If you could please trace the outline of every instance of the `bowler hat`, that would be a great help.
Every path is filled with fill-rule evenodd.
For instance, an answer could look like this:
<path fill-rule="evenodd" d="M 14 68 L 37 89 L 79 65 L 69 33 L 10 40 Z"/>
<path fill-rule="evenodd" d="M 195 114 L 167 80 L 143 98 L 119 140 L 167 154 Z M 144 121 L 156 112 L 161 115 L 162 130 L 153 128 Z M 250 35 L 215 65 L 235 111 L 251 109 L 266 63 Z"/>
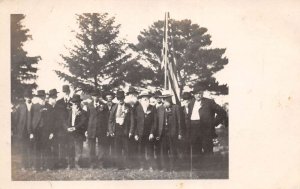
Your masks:
<path fill-rule="evenodd" d="M 192 92 L 193 94 L 197 94 L 196 93 L 205 91 L 207 89 L 202 85 L 198 85 L 194 86 L 194 88 Z"/>
<path fill-rule="evenodd" d="M 69 85 L 63 85 L 62 87 L 62 91 L 65 92 L 70 92 L 70 88 Z"/>
<path fill-rule="evenodd" d="M 83 101 L 82 100 L 79 94 L 74 94 L 72 98 L 71 97 L 71 102 L 76 103 Z"/>
<path fill-rule="evenodd" d="M 183 100 L 188 100 L 192 99 L 192 94 L 189 92 L 183 92 L 182 97 Z"/>
<path fill-rule="evenodd" d="M 152 96 L 150 92 L 146 90 L 144 91 L 143 91 L 139 94 L 138 98 L 147 97 L 151 97 Z"/>
<path fill-rule="evenodd" d="M 56 89 L 53 89 L 49 90 L 49 94 L 48 92 L 49 98 L 57 98 L 57 95 L 58 93 Z"/>
<path fill-rule="evenodd" d="M 46 95 L 45 90 L 38 90 L 37 93 L 38 94 L 34 96 L 38 97 L 46 97 Z"/>
<path fill-rule="evenodd" d="M 138 94 L 138 92 L 134 87 L 130 86 L 127 93 L 126 94 L 126 95 L 133 94 Z"/>
<path fill-rule="evenodd" d="M 24 94 L 23 96 L 27 98 L 32 98 L 33 96 L 32 91 L 30 90 L 26 90 L 25 89 Z"/>
<path fill-rule="evenodd" d="M 117 99 L 119 100 L 120 99 L 124 99 L 125 98 L 125 94 L 123 90 L 118 90 L 116 94 Z"/>

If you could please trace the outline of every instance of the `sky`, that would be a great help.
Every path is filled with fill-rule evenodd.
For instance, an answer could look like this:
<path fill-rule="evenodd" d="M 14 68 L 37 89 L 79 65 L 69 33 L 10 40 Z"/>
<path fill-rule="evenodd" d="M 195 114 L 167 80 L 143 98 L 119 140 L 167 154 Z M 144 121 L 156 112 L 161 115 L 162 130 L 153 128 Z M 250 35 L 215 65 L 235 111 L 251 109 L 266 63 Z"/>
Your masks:
<path fill-rule="evenodd" d="M 116 16 L 116 23 L 121 24 L 120 33 L 120 37 L 126 39 L 130 42 L 137 43 L 137 37 L 141 30 L 148 28 L 155 21 L 164 19 L 164 12 L 169 10 L 171 18 L 180 20 L 183 19 L 191 19 L 193 23 L 196 23 L 203 27 L 208 28 L 208 33 L 212 35 L 212 47 L 224 48 L 228 48 L 228 39 L 224 30 L 225 24 L 222 20 L 230 19 L 230 15 L 221 19 L 214 16 L 219 12 L 218 7 L 214 7 L 204 6 L 197 2 L 199 9 L 195 9 L 194 6 L 187 4 L 183 7 L 177 7 L 176 4 L 161 3 L 157 1 L 157 3 L 150 3 L 150 1 L 143 1 L 136 3 L 126 3 L 122 2 L 108 3 L 104 1 L 98 9 L 91 10 L 87 12 L 108 12 L 110 16 Z M 27 14 L 23 24 L 30 30 L 33 40 L 27 42 L 25 48 L 31 56 L 40 55 L 42 58 L 38 66 L 39 70 L 37 74 L 39 75 L 37 82 L 39 88 L 48 90 L 52 88 L 60 89 L 63 83 L 54 72 L 55 69 L 63 69 L 57 64 L 61 60 L 59 55 L 65 52 L 65 46 L 70 46 L 70 40 L 74 40 L 74 33 L 70 32 L 77 26 L 75 16 L 75 12 L 67 12 L 63 4 L 59 4 L 41 11 L 37 10 Z M 215 75 L 220 83 L 228 83 L 228 70 L 226 65 L 225 69 Z M 226 52 L 225 56 L 229 58 L 230 65 L 230 58 Z M 85 12 L 84 7 L 82 12 Z M 35 6 L 42 6 L 42 4 Z"/>

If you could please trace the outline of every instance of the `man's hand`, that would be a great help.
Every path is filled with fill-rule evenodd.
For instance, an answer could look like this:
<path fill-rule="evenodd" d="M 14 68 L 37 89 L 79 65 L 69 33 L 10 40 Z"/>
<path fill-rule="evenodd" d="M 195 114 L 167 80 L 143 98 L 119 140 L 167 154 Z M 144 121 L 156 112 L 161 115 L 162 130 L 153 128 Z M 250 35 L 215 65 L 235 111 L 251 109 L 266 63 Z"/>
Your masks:
<path fill-rule="evenodd" d="M 73 132 L 75 129 L 75 127 L 70 127 L 67 129 L 69 132 Z"/>
<path fill-rule="evenodd" d="M 33 137 L 35 136 L 31 133 L 29 137 L 31 139 L 35 138 Z"/>
<path fill-rule="evenodd" d="M 89 132 L 85 131 L 85 137 L 88 137 L 88 133 Z"/>
<path fill-rule="evenodd" d="M 54 136 L 53 133 L 50 133 L 49 138 L 50 141 L 53 137 Z"/>
<path fill-rule="evenodd" d="M 114 137 L 114 133 L 111 133 L 110 136 L 113 137 Z"/>
<path fill-rule="evenodd" d="M 132 133 L 129 133 L 129 138 L 131 138 L 133 136 Z"/>
<path fill-rule="evenodd" d="M 138 135 L 134 135 L 136 136 L 134 137 L 137 142 L 139 139 Z"/>
<path fill-rule="evenodd" d="M 153 133 L 152 135 L 151 133 L 149 136 L 149 141 L 151 141 L 154 137 Z"/>
<path fill-rule="evenodd" d="M 160 137 L 156 137 L 157 142 L 159 139 L 160 141 Z"/>
<path fill-rule="evenodd" d="M 180 135 L 178 135 L 178 139 L 181 140 L 182 138 L 182 136 Z"/>

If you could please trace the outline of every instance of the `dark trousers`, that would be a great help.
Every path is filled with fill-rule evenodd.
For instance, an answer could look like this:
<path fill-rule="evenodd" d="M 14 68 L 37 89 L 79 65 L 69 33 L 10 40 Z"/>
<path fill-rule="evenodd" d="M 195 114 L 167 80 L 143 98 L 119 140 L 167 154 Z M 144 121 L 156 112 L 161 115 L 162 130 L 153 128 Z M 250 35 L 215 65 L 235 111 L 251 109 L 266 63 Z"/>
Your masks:
<path fill-rule="evenodd" d="M 89 138 L 88 137 L 89 154 L 90 164 L 93 166 L 99 166 L 105 162 L 107 162 L 106 161 L 108 154 L 108 137 L 106 136 L 101 136 L 103 137 Z M 96 147 L 97 145 L 97 149 L 96 151 Z"/>
<path fill-rule="evenodd" d="M 56 139 L 56 146 L 57 160 L 56 167 L 59 168 L 65 168 L 67 167 L 67 163 L 68 145 L 68 135 L 66 134 L 58 134 L 57 138 Z"/>
<path fill-rule="evenodd" d="M 128 137 L 124 134 L 123 129 L 123 127 L 117 124 L 115 128 L 117 130 L 115 131 L 116 135 L 114 141 L 114 155 L 115 165 L 119 168 L 124 168 L 127 166 L 128 148 Z"/>
<path fill-rule="evenodd" d="M 176 146 L 177 142 L 177 138 L 173 136 L 173 137 L 167 134 L 162 134 L 162 135 L 159 141 L 158 150 L 158 158 L 159 168 L 162 169 L 168 169 L 173 170 L 174 168 L 175 161 L 177 157 L 177 148 Z"/>
<path fill-rule="evenodd" d="M 210 128 L 208 128 L 200 124 L 200 121 L 191 121 L 191 143 L 192 147 L 193 155 L 200 155 L 201 153 L 208 154 L 213 152 L 213 148 L 212 133 L 211 134 L 212 129 Z"/>
<path fill-rule="evenodd" d="M 27 136 L 22 136 L 22 138 L 19 138 L 18 141 L 18 151 L 20 152 L 21 158 L 21 167 L 26 169 L 34 167 L 34 159 L 35 161 L 34 152 L 34 142 L 29 139 L 29 134 L 28 136 L 26 135 Z"/>
<path fill-rule="evenodd" d="M 141 169 L 142 168 L 144 168 L 153 167 L 154 163 L 154 143 L 153 141 L 149 141 L 149 135 L 145 135 L 141 137 L 138 142 L 138 157 Z"/>
<path fill-rule="evenodd" d="M 83 139 L 81 137 L 77 137 L 77 136 L 72 134 L 68 134 L 67 151 L 67 155 L 68 165 L 72 168 L 76 165 L 78 166 L 79 161 L 82 156 L 83 148 Z"/>
<path fill-rule="evenodd" d="M 137 165 L 138 159 L 138 144 L 135 140 L 133 136 L 130 139 L 129 137 L 128 144 L 128 155 L 127 162 L 129 167 L 131 168 L 135 168 L 139 165 Z"/>

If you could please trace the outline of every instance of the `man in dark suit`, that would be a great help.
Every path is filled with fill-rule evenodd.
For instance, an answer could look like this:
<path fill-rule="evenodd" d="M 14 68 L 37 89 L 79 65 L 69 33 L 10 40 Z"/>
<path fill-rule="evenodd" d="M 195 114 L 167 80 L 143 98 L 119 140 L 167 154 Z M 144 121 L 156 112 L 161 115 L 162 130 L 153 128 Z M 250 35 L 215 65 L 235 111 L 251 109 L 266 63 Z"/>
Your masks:
<path fill-rule="evenodd" d="M 156 121 L 156 110 L 154 106 L 150 105 L 150 103 L 149 99 L 152 95 L 147 91 L 143 91 L 139 96 L 140 102 L 137 106 L 134 118 L 136 121 L 136 128 L 131 127 L 130 132 L 130 134 L 134 133 L 135 140 L 138 142 L 138 154 L 140 162 L 140 170 L 142 170 L 147 167 L 151 171 L 153 170 L 154 158 L 154 133 Z M 133 123 L 132 126 L 134 125 Z"/>
<path fill-rule="evenodd" d="M 156 139 L 159 143 L 158 158 L 161 169 L 173 171 L 176 158 L 177 158 L 177 148 L 178 140 L 182 140 L 181 116 L 180 109 L 179 105 L 173 104 L 172 101 L 172 94 L 166 93 L 160 96 L 163 100 L 163 105 L 158 107 L 157 114 L 157 120 Z"/>
<path fill-rule="evenodd" d="M 182 99 L 181 102 L 182 125 L 183 139 L 180 143 L 180 145 L 179 147 L 182 154 L 182 157 L 185 163 L 188 160 L 190 160 L 190 138 L 191 140 L 190 133 L 191 121 L 189 117 L 189 105 L 190 103 L 193 99 L 191 92 L 183 92 L 181 96 Z"/>
<path fill-rule="evenodd" d="M 14 136 L 16 137 L 18 145 L 18 150 L 20 150 L 21 154 L 21 161 L 22 169 L 23 171 L 32 167 L 33 166 L 33 162 L 32 161 L 34 157 L 33 154 L 33 144 L 31 140 L 30 142 L 30 134 L 29 132 L 31 127 L 32 119 L 32 101 L 31 101 L 33 96 L 31 91 L 27 90 L 24 94 L 24 102 L 23 102 L 18 106 L 16 111 L 14 115 L 15 117 L 16 125 L 14 131 Z"/>
<path fill-rule="evenodd" d="M 67 144 L 66 138 L 67 134 L 67 133 L 65 129 L 64 128 L 64 124 L 66 121 L 68 117 L 68 113 L 71 108 L 70 95 L 70 89 L 69 85 L 63 85 L 62 88 L 63 97 L 56 102 L 57 110 L 59 112 L 60 118 L 58 122 L 57 121 L 58 127 L 58 131 L 56 141 L 57 139 L 59 149 L 58 152 L 59 154 L 58 167 L 65 168 L 67 165 L 66 159 L 67 153 L 66 155 L 67 149 L 66 143 Z"/>
<path fill-rule="evenodd" d="M 108 123 L 108 119 L 109 111 L 107 105 L 98 99 L 99 94 L 100 95 L 99 91 L 95 90 L 91 93 L 92 98 L 91 102 L 87 104 L 88 124 L 87 133 L 88 143 L 90 155 L 90 163 L 92 168 L 101 167 L 103 166 L 103 164 L 107 157 L 107 144 L 107 140 L 108 136 L 107 135 L 108 129 L 107 125 Z M 96 155 L 96 141 L 97 139 L 98 149 L 98 155 Z"/>
<path fill-rule="evenodd" d="M 203 97 L 203 93 L 204 89 L 202 86 L 195 87 L 193 92 L 194 94 L 195 100 L 192 100 L 188 107 L 188 113 L 187 115 L 190 120 L 191 125 L 189 134 L 191 139 L 191 144 L 193 152 L 193 156 L 197 156 L 202 153 L 207 154 L 213 153 L 213 147 L 214 127 L 218 125 L 221 121 L 226 119 L 227 115 L 225 111 L 217 104 L 213 100 L 209 99 Z"/>
<path fill-rule="evenodd" d="M 135 141 L 134 137 L 134 133 L 129 133 L 128 138 L 129 136 L 128 149 L 128 164 L 130 168 L 135 168 L 137 167 L 137 163 L 136 163 L 138 160 L 137 155 L 138 157 L 138 145 L 137 141 Z M 138 96 L 139 92 L 132 86 L 130 86 L 127 93 L 126 92 L 128 103 L 130 104 L 132 111 L 132 115 L 135 115 L 136 113 L 136 107 L 137 107 L 139 103 L 138 100 Z M 136 127 L 136 120 L 133 116 L 133 119 L 130 124 L 131 124 L 130 128 L 133 128 L 133 131 Z"/>
<path fill-rule="evenodd" d="M 105 163 L 102 165 L 105 167 L 109 167 L 113 165 L 113 160 L 112 153 L 114 145 L 114 138 L 110 136 L 108 132 L 107 133 L 107 157 Z M 108 91 L 104 93 L 104 97 L 103 97 L 106 102 L 106 106 L 108 110 L 107 119 L 108 120 L 109 120 L 109 116 L 111 112 L 112 108 L 115 104 L 113 101 L 114 97 L 115 99 L 115 95 L 112 91 Z M 106 127 L 108 131 L 108 121 Z"/>
<path fill-rule="evenodd" d="M 61 129 L 63 122 L 63 116 L 60 111 L 60 108 L 56 101 L 58 93 L 56 89 L 50 89 L 48 95 L 48 103 L 46 103 L 48 108 L 47 117 L 47 123 L 49 126 L 49 130 L 50 132 L 49 137 L 51 138 L 49 142 L 48 148 L 49 155 L 48 160 L 48 164 L 50 169 L 55 169 L 59 168 L 59 133 Z"/>
<path fill-rule="evenodd" d="M 130 105 L 125 103 L 124 101 L 125 97 L 125 95 L 124 91 L 120 90 L 116 92 L 116 96 L 118 101 L 118 103 L 113 106 L 109 117 L 109 134 L 110 136 L 115 138 L 114 141 L 114 158 L 118 169 L 124 169 L 127 165 L 126 161 L 128 154 L 128 138 L 130 123 L 132 118 L 131 109 Z"/>
<path fill-rule="evenodd" d="M 80 169 L 79 162 L 82 156 L 83 146 L 83 140 L 84 142 L 86 140 L 85 135 L 86 129 L 87 131 L 88 117 L 86 111 L 83 110 L 81 106 L 81 102 L 82 100 L 78 94 L 74 94 L 72 98 L 71 99 L 72 107 L 70 111 L 69 109 L 67 120 L 65 124 L 65 128 L 67 133 L 67 145 L 68 169 L 76 167 L 74 168 Z"/>
<path fill-rule="evenodd" d="M 30 135 L 30 139 L 34 142 L 35 148 L 35 169 L 38 171 L 44 169 L 48 169 L 48 164 L 47 159 L 49 154 L 48 153 L 48 141 L 53 138 L 51 138 L 50 135 L 50 131 L 49 124 L 47 124 L 48 118 L 47 119 L 48 113 L 48 106 L 45 102 L 46 94 L 44 90 L 38 90 L 36 95 L 37 99 L 37 103 L 32 105 L 32 113 L 33 111 L 32 123 L 31 127 L 29 130 Z"/>

